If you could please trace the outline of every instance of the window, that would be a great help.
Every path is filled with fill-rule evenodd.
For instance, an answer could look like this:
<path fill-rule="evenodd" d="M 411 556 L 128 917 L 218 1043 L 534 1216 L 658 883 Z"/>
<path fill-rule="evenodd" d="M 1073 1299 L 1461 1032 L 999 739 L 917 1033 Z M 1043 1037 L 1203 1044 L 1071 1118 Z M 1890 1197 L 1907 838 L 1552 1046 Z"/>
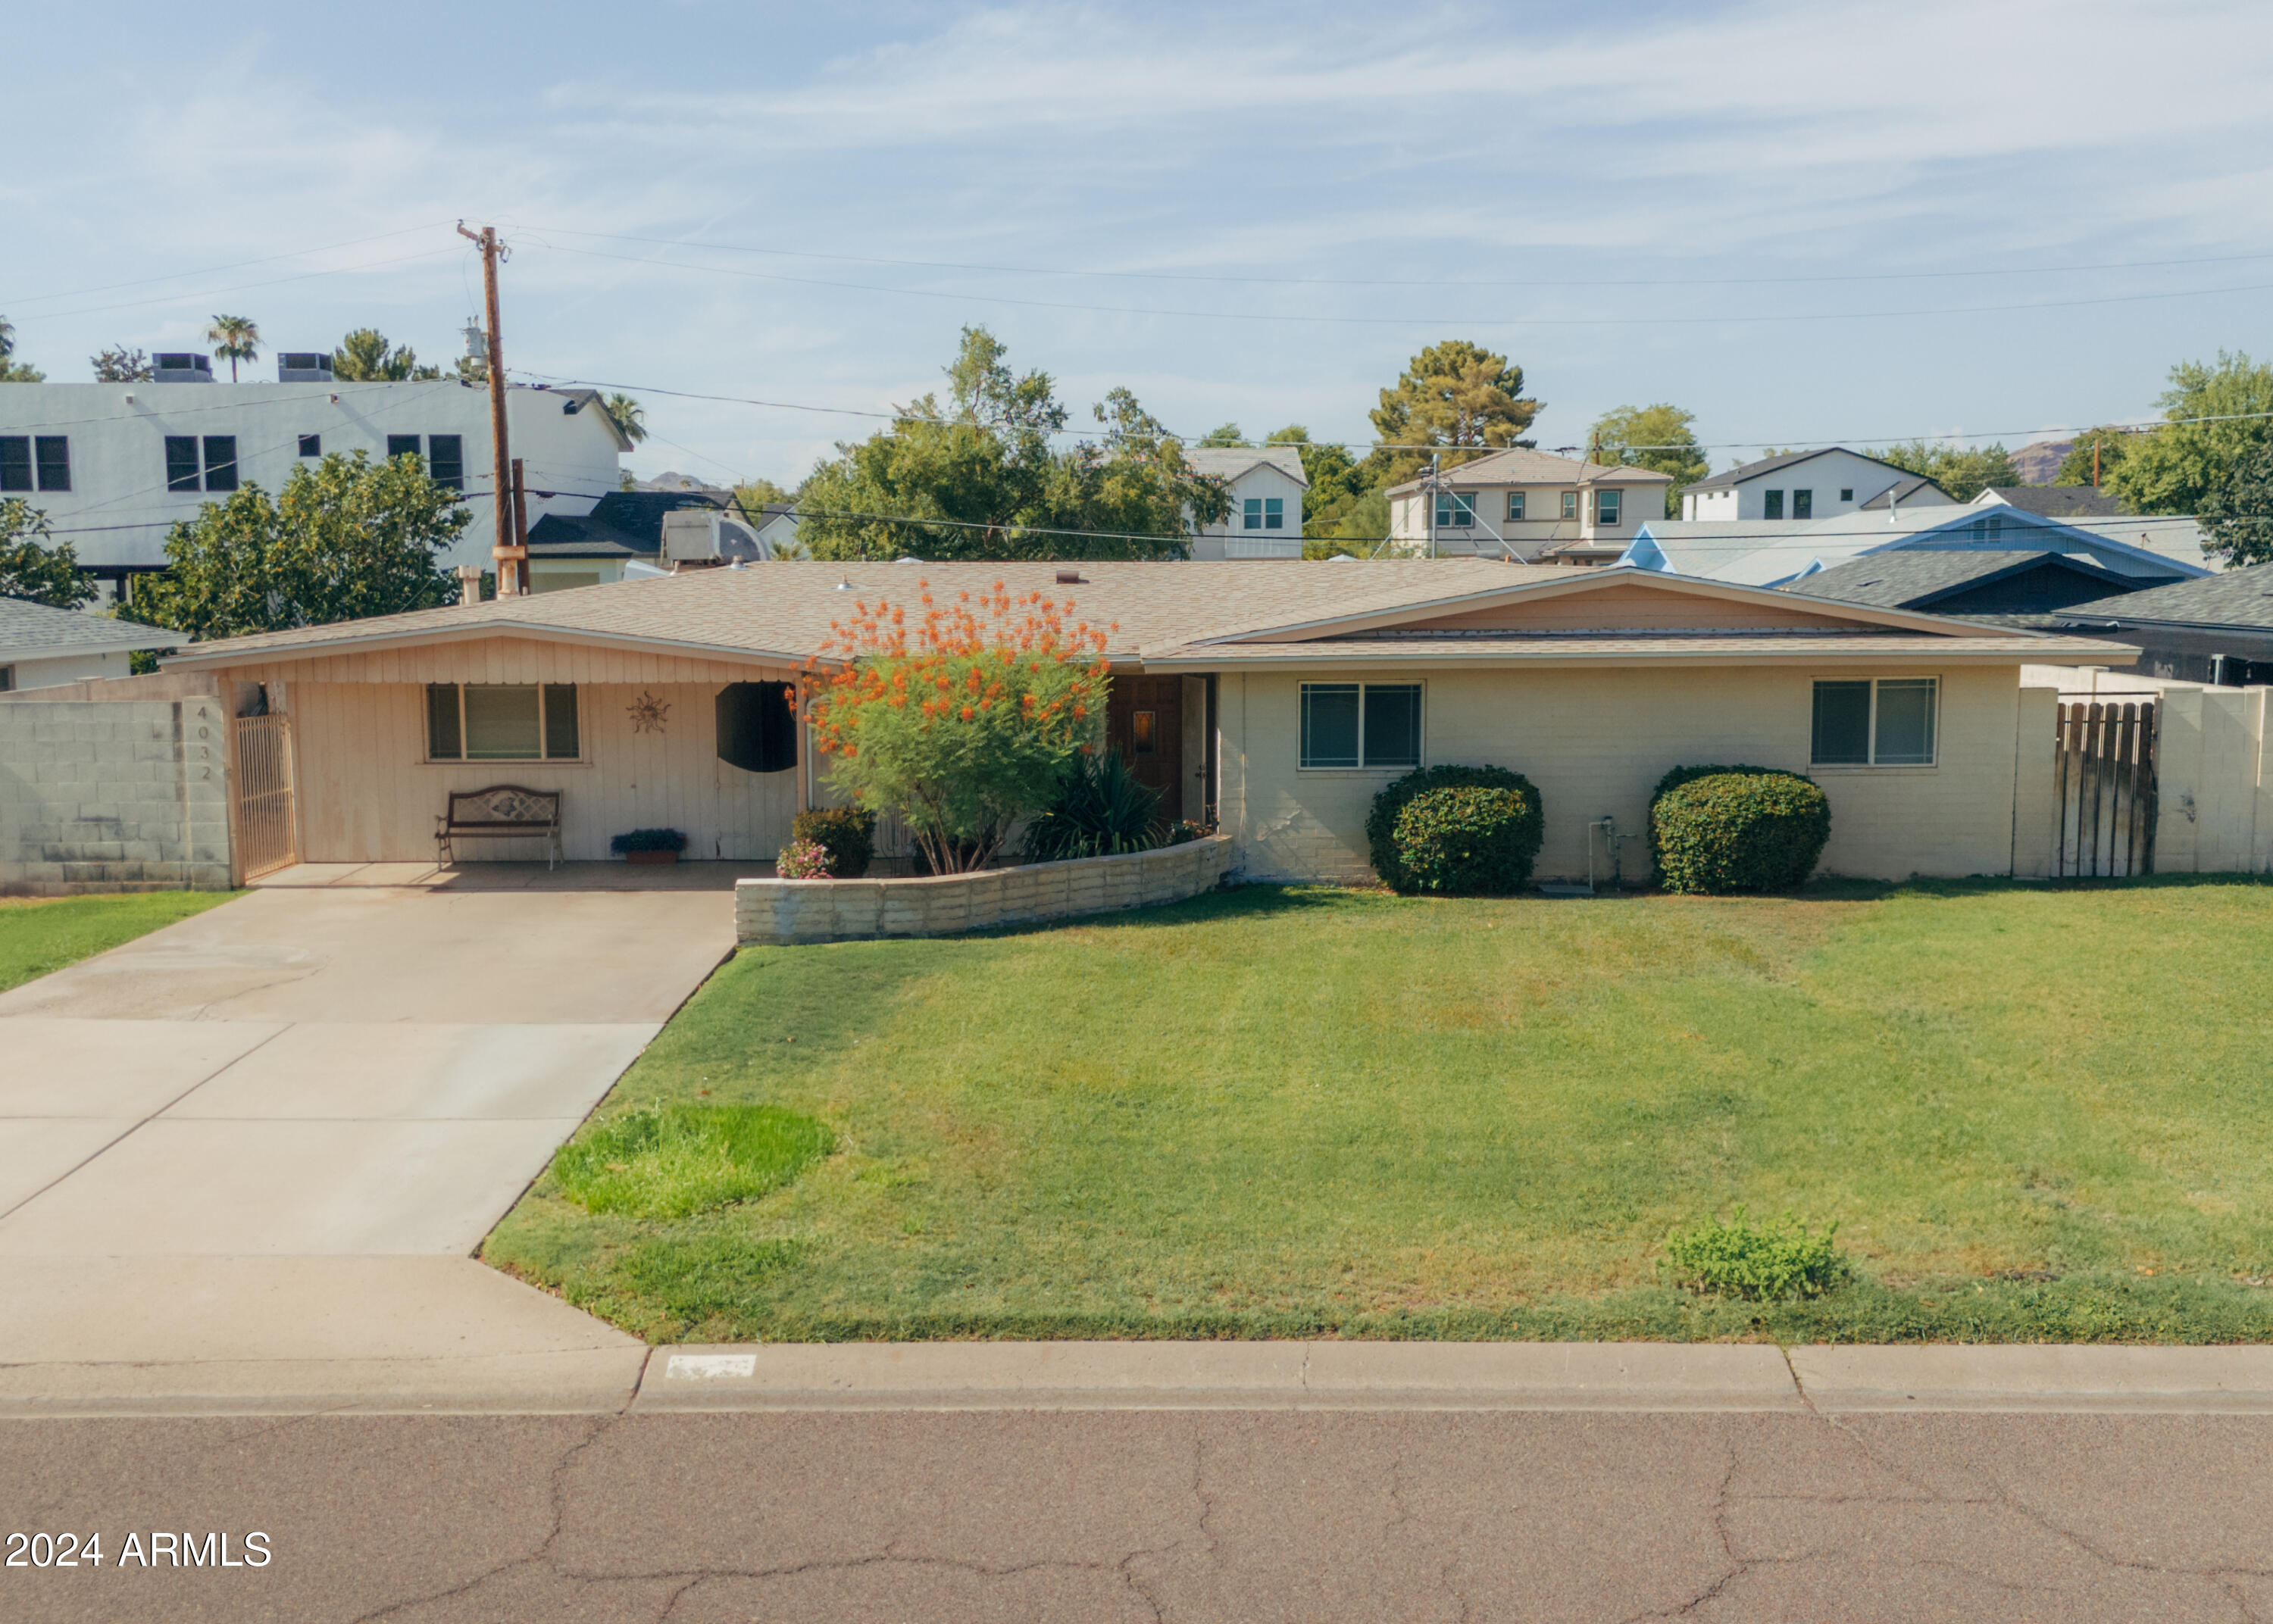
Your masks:
<path fill-rule="evenodd" d="M 1854 492 L 1852 488 L 1842 488 L 1839 499 L 1843 504 L 1850 504 L 1854 499 Z"/>
<path fill-rule="evenodd" d="M 320 434 L 302 434 L 297 437 L 298 444 L 297 455 L 302 458 L 317 458 L 322 455 Z"/>
<path fill-rule="evenodd" d="M 1816 766 L 1931 766 L 1934 764 L 1938 679 L 1932 677 L 1817 682 L 1814 685 L 1811 761 Z"/>
<path fill-rule="evenodd" d="M 1506 520 L 1510 522 L 1522 522 L 1525 519 L 1526 493 L 1519 490 L 1510 490 L 1506 496 Z"/>
<path fill-rule="evenodd" d="M 1302 687 L 1302 767 L 1305 768 L 1384 768 L 1416 767 L 1421 760 L 1421 685 L 1305 684 Z"/>
<path fill-rule="evenodd" d="M 34 488 L 31 448 L 28 436 L 0 437 L 0 491 L 30 490 Z"/>
<path fill-rule="evenodd" d="M 1603 490 L 1596 492 L 1597 523 L 1602 525 L 1615 526 L 1620 522 L 1622 492 L 1617 490 Z"/>
<path fill-rule="evenodd" d="M 70 491 L 71 486 L 68 437 L 42 435 L 34 439 L 38 490 L 44 491 Z"/>
<path fill-rule="evenodd" d="M 172 491 L 197 491 L 199 488 L 199 456 L 198 440 L 192 436 L 167 436 L 164 442 L 168 489 Z"/>
<path fill-rule="evenodd" d="M 456 435 L 433 435 L 428 438 L 430 475 L 436 483 L 452 490 L 462 490 L 463 485 L 462 438 Z"/>
<path fill-rule="evenodd" d="M 1135 755 L 1146 756 L 1157 754 L 1157 711 L 1148 710 L 1135 710 L 1131 715 L 1132 727 L 1131 733 L 1132 751 Z"/>
<path fill-rule="evenodd" d="M 391 461 L 396 457 L 405 455 L 417 457 L 420 453 L 420 437 L 415 434 L 399 435 L 391 434 L 386 437 L 386 459 Z"/>
<path fill-rule="evenodd" d="M 1438 528 L 1469 528 L 1474 524 L 1474 500 L 1472 493 L 1440 490 L 1436 495 L 1436 523 Z"/>
<path fill-rule="evenodd" d="M 13 665 L 0 666 L 0 692 L 12 692 L 15 686 Z"/>
<path fill-rule="evenodd" d="M 1769 520 L 1782 520 L 1784 516 L 1784 492 L 1780 490 L 1772 490 L 1764 492 L 1764 518 Z"/>
<path fill-rule="evenodd" d="M 233 436 L 206 436 L 203 440 L 204 461 L 204 488 L 207 492 L 236 490 L 238 487 L 236 459 L 236 438 Z"/>
<path fill-rule="evenodd" d="M 1792 516 L 1795 520 L 1812 519 L 1812 489 L 1795 490 L 1792 495 Z"/>
<path fill-rule="evenodd" d="M 1265 529 L 1282 529 L 1284 526 L 1284 499 L 1280 498 L 1249 498 L 1242 500 L 1242 528 L 1249 530 Z"/>
<path fill-rule="evenodd" d="M 491 685 L 429 684 L 427 700 L 430 760 L 525 760 L 579 759 L 580 745 L 575 687 L 572 685 Z"/>
<path fill-rule="evenodd" d="M 1560 493 L 1560 518 L 1564 520 L 1575 520 L 1579 513 L 1579 493 L 1574 490 L 1566 490 Z"/>

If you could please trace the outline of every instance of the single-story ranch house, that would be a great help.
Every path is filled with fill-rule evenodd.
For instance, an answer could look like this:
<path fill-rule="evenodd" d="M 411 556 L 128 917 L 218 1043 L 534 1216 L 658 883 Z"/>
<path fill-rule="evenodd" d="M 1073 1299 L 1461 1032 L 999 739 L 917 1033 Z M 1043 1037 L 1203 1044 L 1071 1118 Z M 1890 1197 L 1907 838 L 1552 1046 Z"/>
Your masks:
<path fill-rule="evenodd" d="M 1110 737 L 1175 814 L 1214 820 L 1234 842 L 1234 869 L 1251 878 L 1347 880 L 1369 873 L 1363 826 L 1375 792 L 1418 764 L 1488 763 L 1523 771 L 1542 790 L 1547 827 L 1540 876 L 1647 872 L 1647 797 L 1676 764 L 1747 763 L 1807 771 L 1827 789 L 1834 817 L 1827 872 L 1886 878 L 2043 872 L 2033 811 L 2051 791 L 2053 691 L 2022 688 L 2022 665 L 2128 664 L 2137 651 L 2117 643 L 1619 567 L 1583 571 L 1472 559 L 997 565 L 771 563 L 525 596 L 192 646 L 164 665 L 218 674 L 239 711 L 289 716 L 297 857 L 316 863 L 431 859 L 447 793 L 506 782 L 562 794 L 566 857 L 604 859 L 615 833 L 662 825 L 686 832 L 689 857 L 769 859 L 800 807 L 830 800 L 827 773 L 795 728 L 775 728 L 784 690 L 856 603 L 915 605 L 920 593 L 1041 590 L 1111 632 Z M 543 856 L 536 841 L 481 854 Z"/>

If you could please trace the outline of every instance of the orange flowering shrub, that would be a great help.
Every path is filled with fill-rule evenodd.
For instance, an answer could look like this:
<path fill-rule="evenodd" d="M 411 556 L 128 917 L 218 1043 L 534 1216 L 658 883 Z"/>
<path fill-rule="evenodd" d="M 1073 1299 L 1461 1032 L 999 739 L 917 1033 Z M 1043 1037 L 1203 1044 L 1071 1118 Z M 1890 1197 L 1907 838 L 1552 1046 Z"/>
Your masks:
<path fill-rule="evenodd" d="M 833 624 L 830 637 L 807 667 L 805 706 L 816 748 L 832 757 L 831 781 L 870 812 L 898 810 L 935 873 L 979 868 L 994 857 L 1016 819 L 1052 804 L 1066 763 L 1099 741 L 1108 690 L 1107 630 L 1069 620 L 1075 606 L 1034 592 L 1015 597 L 1002 586 L 942 605 L 920 581 L 917 606 L 856 602 L 851 620 Z"/>

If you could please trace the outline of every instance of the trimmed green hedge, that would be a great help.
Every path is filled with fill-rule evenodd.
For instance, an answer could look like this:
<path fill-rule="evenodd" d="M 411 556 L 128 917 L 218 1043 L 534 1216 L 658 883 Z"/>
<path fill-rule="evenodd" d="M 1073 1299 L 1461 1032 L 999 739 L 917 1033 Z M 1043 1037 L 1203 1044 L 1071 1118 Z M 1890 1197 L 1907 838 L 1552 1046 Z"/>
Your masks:
<path fill-rule="evenodd" d="M 864 875 L 873 861 L 876 819 L 873 812 L 854 806 L 811 810 L 796 815 L 791 825 L 792 842 L 809 842 L 821 846 L 827 854 L 829 877 L 838 879 L 856 879 Z"/>
<path fill-rule="evenodd" d="M 1831 833 L 1828 801 L 1814 781 L 1788 771 L 1748 766 L 1702 766 L 1675 768 L 1664 775 L 1654 791 L 1650 820 L 1659 882 L 1670 892 L 1701 894 L 1793 889 L 1808 879 Z"/>
<path fill-rule="evenodd" d="M 1453 894 L 1507 894 L 1527 885 L 1543 835 L 1542 801 L 1536 788 L 1520 774 L 1493 767 L 1443 766 L 1418 770 L 1391 783 L 1377 796 L 1366 827 L 1372 863 L 1380 879 L 1398 891 Z"/>

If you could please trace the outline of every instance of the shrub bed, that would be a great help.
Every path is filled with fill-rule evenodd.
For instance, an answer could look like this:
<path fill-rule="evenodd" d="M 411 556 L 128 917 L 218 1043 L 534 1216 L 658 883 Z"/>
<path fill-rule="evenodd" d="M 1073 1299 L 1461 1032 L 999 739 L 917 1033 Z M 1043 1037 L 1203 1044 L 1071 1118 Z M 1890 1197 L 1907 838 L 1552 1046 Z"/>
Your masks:
<path fill-rule="evenodd" d="M 1819 859 L 1831 831 L 1827 799 L 1814 781 L 1788 771 L 1746 766 L 1676 767 L 1661 780 L 1653 797 L 1650 821 L 1658 878 L 1667 891 L 1697 894 L 1788 890 L 1804 883 Z"/>
<path fill-rule="evenodd" d="M 866 873 L 873 859 L 876 819 L 873 812 L 855 806 L 810 810 L 798 814 L 791 825 L 792 842 L 818 845 L 826 856 L 825 875 L 836 879 L 858 879 Z"/>
<path fill-rule="evenodd" d="M 1527 885 L 1544 834 L 1541 798 L 1534 786 L 1520 774 L 1494 767 L 1444 766 L 1420 769 L 1392 782 L 1377 796 L 1366 827 L 1372 863 L 1381 880 L 1399 892 L 1447 894 L 1508 894 Z"/>

